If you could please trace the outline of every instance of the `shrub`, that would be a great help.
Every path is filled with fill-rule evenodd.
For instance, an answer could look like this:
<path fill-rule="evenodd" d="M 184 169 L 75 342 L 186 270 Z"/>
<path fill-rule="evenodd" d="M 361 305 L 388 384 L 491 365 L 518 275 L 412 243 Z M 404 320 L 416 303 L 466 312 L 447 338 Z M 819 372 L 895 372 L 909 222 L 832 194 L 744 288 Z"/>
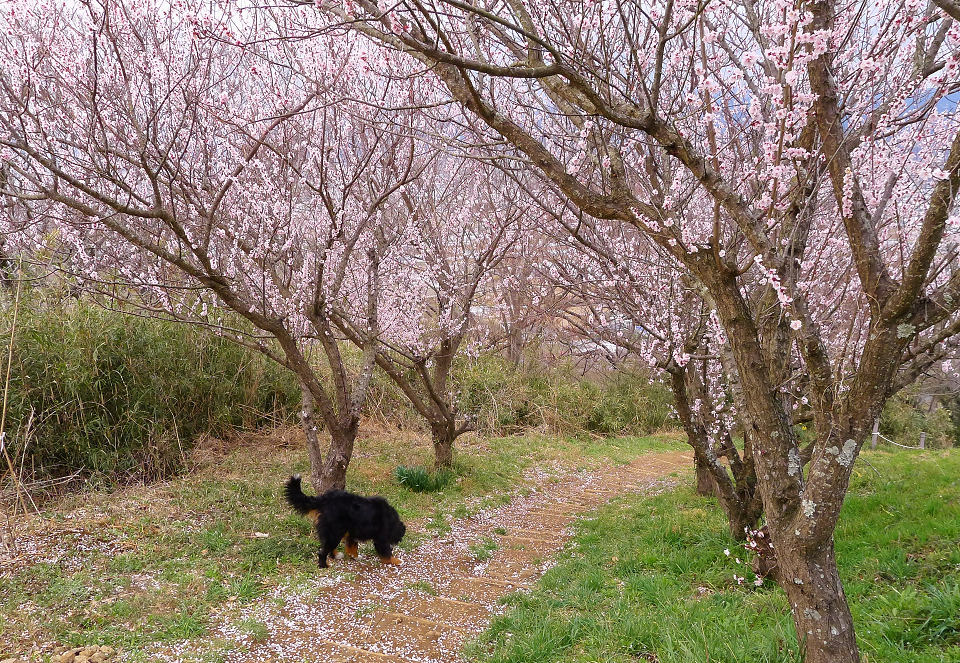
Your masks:
<path fill-rule="evenodd" d="M 955 442 L 954 425 L 948 410 L 938 404 L 931 410 L 926 407 L 917 407 L 915 394 L 913 390 L 899 393 L 890 399 L 885 406 L 880 417 L 880 432 L 898 443 L 910 446 L 918 446 L 921 432 L 926 432 L 926 446 L 932 448 L 945 448 L 953 446 Z"/>
<path fill-rule="evenodd" d="M 400 388 L 387 374 L 380 370 L 376 370 L 372 377 L 362 411 L 364 415 L 387 423 L 400 429 L 411 428 L 415 429 L 424 427 L 423 419 L 416 411 Z M 353 370 L 359 370 L 361 355 L 355 346 L 345 344 L 341 345 L 341 353 Z M 323 374 L 330 372 L 327 366 L 321 366 L 318 371 Z"/>
<path fill-rule="evenodd" d="M 454 379 L 459 388 L 458 407 L 473 416 L 480 431 L 492 435 L 510 434 L 529 427 L 543 427 L 555 432 L 566 434 L 592 433 L 606 435 L 648 434 L 669 424 L 672 412 L 672 396 L 667 388 L 640 373 L 619 371 L 594 379 L 583 378 L 568 366 L 550 369 L 544 367 L 522 370 L 506 360 L 492 355 L 483 355 L 457 367 Z"/>
<path fill-rule="evenodd" d="M 456 364 L 453 379 L 458 388 L 457 405 L 461 412 L 468 413 L 472 416 L 479 430 L 488 434 L 501 434 L 515 432 L 532 424 L 534 419 L 529 385 L 525 384 L 520 372 L 513 364 L 492 354 L 485 354 L 476 358 Z"/>
<path fill-rule="evenodd" d="M 399 466 L 395 470 L 395 476 L 399 484 L 415 492 L 438 492 L 451 483 L 454 478 L 453 472 L 449 470 L 439 470 L 435 472 L 431 472 L 420 466 L 413 467 Z"/>
<path fill-rule="evenodd" d="M 648 434 L 667 425 L 672 414 L 672 396 L 667 388 L 643 375 L 622 371 L 613 372 L 594 381 L 577 377 L 568 370 L 556 372 L 531 381 L 536 401 L 542 405 L 541 410 L 554 419 L 544 422 L 558 432 L 587 432 L 604 435 Z"/>
<path fill-rule="evenodd" d="M 220 434 L 233 427 L 253 427 L 287 417 L 299 404 L 299 387 L 286 371 L 260 355 L 199 328 L 109 311 L 80 301 L 54 304 L 27 299 L 22 303 L 14 343 L 7 426 L 12 453 L 35 476 L 68 475 L 78 471 L 84 476 L 150 480 L 176 471 L 197 437 L 204 433 Z M 10 329 L 12 313 L 7 309 L 0 324 Z"/>

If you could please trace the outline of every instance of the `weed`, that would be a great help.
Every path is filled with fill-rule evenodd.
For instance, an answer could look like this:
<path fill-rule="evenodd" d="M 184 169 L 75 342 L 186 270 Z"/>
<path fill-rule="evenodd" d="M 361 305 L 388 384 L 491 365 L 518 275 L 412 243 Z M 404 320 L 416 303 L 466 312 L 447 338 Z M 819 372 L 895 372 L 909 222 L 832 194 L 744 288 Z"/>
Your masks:
<path fill-rule="evenodd" d="M 432 473 L 422 467 L 414 467 L 398 466 L 395 470 L 395 478 L 399 484 L 415 492 L 438 492 L 447 487 L 454 480 L 454 473 L 448 470 L 438 470 Z"/>
<path fill-rule="evenodd" d="M 261 643 L 266 641 L 269 637 L 270 633 L 267 625 L 260 621 L 251 618 L 240 621 L 237 626 L 241 631 L 247 634 L 254 643 Z"/>
<path fill-rule="evenodd" d="M 433 515 L 427 524 L 428 528 L 434 531 L 436 535 L 441 537 L 449 534 L 452 528 L 446 516 L 440 508 L 435 510 Z"/>
<path fill-rule="evenodd" d="M 376 611 L 378 607 L 376 603 L 366 603 L 360 607 L 355 610 L 354 615 L 354 619 L 360 620 L 373 615 Z"/>
<path fill-rule="evenodd" d="M 486 561 L 492 558 L 493 554 L 499 547 L 498 543 L 493 539 L 486 536 L 483 540 L 477 543 L 470 545 L 469 548 L 476 561 L 481 562 Z"/>
<path fill-rule="evenodd" d="M 424 581 L 415 581 L 417 582 L 406 583 L 405 589 L 422 592 L 434 596 L 438 595 L 436 588 L 428 582 Z"/>

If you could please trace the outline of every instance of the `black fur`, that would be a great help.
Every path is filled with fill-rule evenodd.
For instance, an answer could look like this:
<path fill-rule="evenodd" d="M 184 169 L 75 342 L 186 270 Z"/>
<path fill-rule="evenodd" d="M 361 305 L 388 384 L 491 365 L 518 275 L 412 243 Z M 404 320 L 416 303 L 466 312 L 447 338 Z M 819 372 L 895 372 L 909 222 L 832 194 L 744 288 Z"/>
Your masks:
<path fill-rule="evenodd" d="M 300 514 L 305 515 L 316 512 L 315 529 L 321 544 L 317 563 L 322 569 L 328 566 L 327 558 L 335 551 L 341 540 L 345 540 L 347 552 L 355 556 L 357 543 L 361 541 L 373 541 L 377 553 L 384 562 L 397 563 L 393 555 L 393 546 L 399 543 L 405 534 L 406 529 L 397 512 L 383 497 L 366 497 L 339 490 L 332 490 L 315 497 L 306 495 L 302 492 L 300 475 L 293 475 L 286 484 L 284 493 L 287 502 Z"/>

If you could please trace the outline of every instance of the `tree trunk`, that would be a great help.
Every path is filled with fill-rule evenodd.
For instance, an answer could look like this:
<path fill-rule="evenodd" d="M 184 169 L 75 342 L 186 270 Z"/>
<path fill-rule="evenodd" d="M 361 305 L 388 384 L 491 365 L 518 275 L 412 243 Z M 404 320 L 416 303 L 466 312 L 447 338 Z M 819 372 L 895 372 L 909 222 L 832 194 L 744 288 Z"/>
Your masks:
<path fill-rule="evenodd" d="M 344 490 L 346 485 L 346 473 L 351 458 L 358 426 L 354 423 L 341 429 L 331 430 L 331 443 L 325 461 L 322 466 L 320 480 L 317 489 L 318 494 L 332 490 Z"/>
<path fill-rule="evenodd" d="M 314 402 L 312 395 L 306 387 L 302 387 L 301 423 L 305 434 L 307 450 L 310 463 L 310 482 L 317 494 L 336 489 L 343 490 L 345 486 L 346 471 L 351 458 L 359 421 L 353 419 L 344 426 L 330 427 L 331 442 L 325 458 L 322 452 L 317 431 Z"/>
<path fill-rule="evenodd" d="M 856 663 L 860 660 L 852 618 L 837 570 L 832 538 L 818 550 L 805 550 L 796 545 L 792 546 L 781 540 L 791 535 L 788 533 L 775 539 L 778 566 L 777 579 L 786 593 L 790 602 L 797 635 L 804 653 L 804 663 Z"/>
<path fill-rule="evenodd" d="M 345 489 L 346 472 L 351 459 L 358 426 L 356 421 L 342 427 L 330 428 L 330 443 L 326 456 L 322 453 L 312 406 L 307 406 L 305 397 L 301 417 L 310 464 L 310 482 L 317 494 L 336 489 L 341 490 Z"/>
<path fill-rule="evenodd" d="M 694 454 L 698 495 L 717 499 L 728 520 L 731 536 L 739 541 L 746 540 L 748 531 L 755 530 L 763 510 L 761 500 L 750 477 L 744 477 L 741 471 L 732 481 L 727 470 L 720 463 L 716 468 L 711 466 L 700 450 L 696 449 Z"/>
<path fill-rule="evenodd" d="M 444 421 L 443 423 L 431 423 L 432 438 L 435 455 L 435 469 L 448 469 L 452 467 L 453 457 L 453 446 L 456 436 L 456 432 L 453 424 Z"/>
<path fill-rule="evenodd" d="M 718 497 L 718 492 L 716 482 L 708 465 L 701 461 L 695 454 L 696 489 L 696 493 L 700 496 L 705 497 Z"/>
<path fill-rule="evenodd" d="M 709 288 L 732 348 L 746 407 L 747 432 L 754 443 L 753 453 L 766 519 L 770 529 L 778 562 L 777 577 L 790 602 L 798 639 L 806 654 L 805 663 L 857 663 L 859 659 L 852 620 L 836 566 L 832 536 L 823 536 L 815 546 L 816 533 L 800 532 L 812 524 L 832 530 L 835 523 L 829 516 L 838 514 L 846 486 L 830 483 L 828 477 L 820 477 L 820 484 L 812 477 L 805 486 L 799 446 L 784 404 L 770 379 L 769 362 L 765 362 L 750 311 L 738 287 L 733 273 L 702 270 L 698 273 Z M 812 488 L 822 488 L 830 486 L 829 502 L 809 496 Z M 856 431 L 851 428 L 839 439 L 857 439 Z M 876 399 L 865 397 L 859 400 L 868 405 Z M 811 477 L 817 473 L 816 463 L 810 470 Z M 871 369 L 861 361 L 860 371 Z M 818 509 L 819 513 L 807 515 L 809 509 Z"/>
<path fill-rule="evenodd" d="M 321 491 L 323 472 L 323 455 L 318 438 L 314 402 L 313 397 L 305 386 L 301 385 L 302 399 L 301 414 L 301 423 L 305 436 L 310 466 L 310 483 L 319 495 Z"/>

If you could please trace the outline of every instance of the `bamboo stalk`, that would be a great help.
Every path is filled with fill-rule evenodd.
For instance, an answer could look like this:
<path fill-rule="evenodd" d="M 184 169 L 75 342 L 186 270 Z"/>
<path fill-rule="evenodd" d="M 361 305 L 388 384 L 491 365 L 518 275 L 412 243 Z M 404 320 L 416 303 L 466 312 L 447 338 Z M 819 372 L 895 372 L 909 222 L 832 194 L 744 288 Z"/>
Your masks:
<path fill-rule="evenodd" d="M 17 499 L 23 509 L 23 513 L 27 513 L 27 506 L 22 493 L 20 480 L 6 447 L 6 431 L 5 427 L 9 396 L 9 386 L 12 369 L 12 358 L 14 339 L 17 327 L 22 281 L 22 256 L 18 264 L 17 279 L 17 286 L 14 301 L 13 318 L 8 342 L 7 363 L 5 374 L 2 407 L 0 414 L 0 448 L 6 461 L 9 473 L 14 484 Z M 14 517 L 16 514 L 16 500 L 14 506 Z"/>

